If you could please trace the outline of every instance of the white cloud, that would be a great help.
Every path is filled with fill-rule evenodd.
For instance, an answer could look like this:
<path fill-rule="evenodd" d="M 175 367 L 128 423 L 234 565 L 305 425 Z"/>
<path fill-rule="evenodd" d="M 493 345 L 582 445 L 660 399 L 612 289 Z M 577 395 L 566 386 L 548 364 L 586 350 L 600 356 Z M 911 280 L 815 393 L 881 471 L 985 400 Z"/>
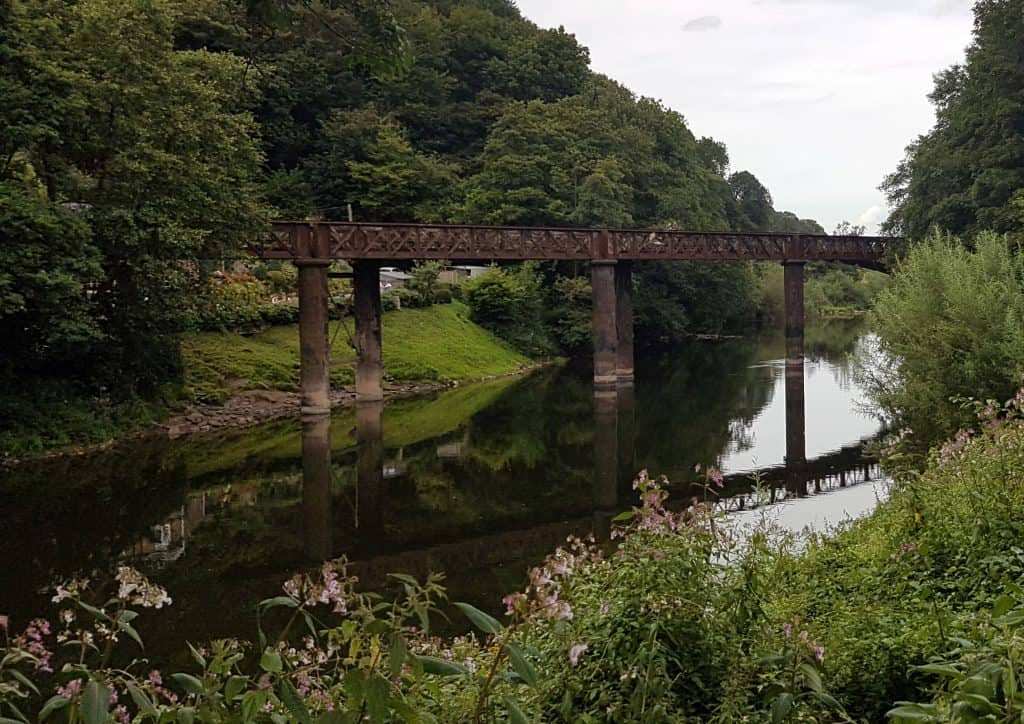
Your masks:
<path fill-rule="evenodd" d="M 591 49 L 593 67 L 639 93 L 657 98 L 684 115 L 696 135 L 710 135 L 727 144 L 734 170 L 749 169 L 770 189 L 778 207 L 817 220 L 827 229 L 877 205 L 884 210 L 884 197 L 877 187 L 902 158 L 906 144 L 932 126 L 935 117 L 927 98 L 934 73 L 962 59 L 972 26 L 969 0 L 682 0 L 516 0 L 524 15 L 545 27 L 563 25 Z M 726 18 L 720 32 L 679 32 L 686 24 L 711 17 Z"/>
<path fill-rule="evenodd" d="M 716 30 L 721 28 L 723 24 L 722 20 L 719 16 L 713 15 L 707 15 L 695 18 L 687 22 L 682 27 L 682 31 L 687 32 Z"/>
<path fill-rule="evenodd" d="M 887 209 L 883 205 L 877 204 L 866 209 L 858 215 L 853 223 L 859 226 L 864 226 L 867 234 L 872 234 L 877 232 L 880 224 L 884 221 L 888 214 Z"/>

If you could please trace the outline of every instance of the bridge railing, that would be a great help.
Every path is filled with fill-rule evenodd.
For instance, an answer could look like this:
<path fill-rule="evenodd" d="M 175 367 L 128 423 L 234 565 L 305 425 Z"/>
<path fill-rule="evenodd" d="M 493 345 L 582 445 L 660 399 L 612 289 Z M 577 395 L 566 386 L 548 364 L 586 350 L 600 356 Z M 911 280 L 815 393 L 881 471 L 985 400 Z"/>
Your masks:
<path fill-rule="evenodd" d="M 892 238 L 870 236 L 839 236 L 735 232 L 691 232 L 672 230 L 642 230 L 430 224 L 391 224 L 351 222 L 274 222 L 268 236 L 251 251 L 268 259 L 418 260 L 431 259 L 478 261 L 522 260 L 590 260 L 793 261 L 836 261 L 875 266 L 882 262 Z"/>

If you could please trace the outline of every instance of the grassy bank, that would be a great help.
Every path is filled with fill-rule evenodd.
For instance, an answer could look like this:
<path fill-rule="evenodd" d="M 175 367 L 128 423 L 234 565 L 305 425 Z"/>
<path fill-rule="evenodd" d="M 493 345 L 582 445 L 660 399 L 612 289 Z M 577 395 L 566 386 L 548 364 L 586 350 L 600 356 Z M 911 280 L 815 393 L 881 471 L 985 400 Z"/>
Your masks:
<path fill-rule="evenodd" d="M 466 306 L 455 302 L 421 309 L 406 309 L 385 313 L 383 321 L 383 357 L 386 376 L 399 381 L 465 381 L 512 373 L 529 364 L 530 360 L 470 320 Z M 189 336 L 183 343 L 186 390 L 192 398 L 203 401 L 222 401 L 239 389 L 268 389 L 293 390 L 297 388 L 299 357 L 298 329 L 295 324 L 270 328 L 250 337 L 228 332 L 203 333 Z M 352 344 L 352 319 L 330 324 L 332 385 L 338 386 L 353 383 L 355 354 Z"/>
<path fill-rule="evenodd" d="M 165 418 L 168 412 L 189 402 L 222 402 L 241 389 L 297 390 L 300 352 L 297 325 L 270 327 L 250 337 L 231 332 L 212 332 L 187 335 L 182 343 L 184 386 L 166 386 L 162 402 L 139 400 L 117 403 L 63 381 L 30 380 L 8 385 L 0 399 L 0 458 L 24 456 L 69 446 L 91 444 L 122 436 Z M 405 309 L 384 314 L 383 324 L 385 373 L 392 380 L 410 382 L 462 382 L 510 374 L 530 364 L 531 360 L 468 319 L 467 307 L 457 302 L 420 309 Z M 332 385 L 339 386 L 353 383 L 355 354 L 351 345 L 352 321 L 331 321 L 332 359 Z"/>

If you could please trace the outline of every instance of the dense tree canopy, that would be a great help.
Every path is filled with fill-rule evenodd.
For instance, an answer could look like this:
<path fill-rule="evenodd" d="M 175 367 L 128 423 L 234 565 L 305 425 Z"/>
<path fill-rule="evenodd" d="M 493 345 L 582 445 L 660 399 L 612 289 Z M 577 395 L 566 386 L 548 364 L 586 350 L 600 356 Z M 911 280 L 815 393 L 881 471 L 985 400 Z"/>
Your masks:
<path fill-rule="evenodd" d="M 894 209 L 885 227 L 915 239 L 923 237 L 933 225 L 968 238 L 979 230 L 1020 231 L 1024 226 L 1024 54 L 1021 50 L 1021 38 L 1024 34 L 1024 0 L 979 0 L 975 6 L 974 37 L 964 64 L 954 66 L 937 75 L 931 99 L 936 109 L 936 126 L 909 146 L 904 161 L 882 184 Z"/>
<path fill-rule="evenodd" d="M 209 260 L 234 250 L 273 215 L 344 219 L 350 206 L 357 219 L 671 228 L 803 230 L 817 225 L 773 210 L 769 191 L 749 172 L 730 173 L 727 150 L 719 141 L 695 137 L 680 114 L 590 71 L 588 50 L 563 28 L 543 30 L 524 19 L 509 0 L 12 0 L 0 5 L 0 234 L 0 333 L 8 340 L 0 371 L 67 374 L 114 389 L 145 391 L 174 375 L 176 342 Z M 742 265 L 701 268 L 650 264 L 639 266 L 638 312 L 642 339 L 671 339 L 686 331 L 718 329 L 750 318 L 757 275 Z M 544 265 L 536 270 L 556 319 L 550 320 L 551 338 L 579 348 L 587 294 L 584 266 Z"/>

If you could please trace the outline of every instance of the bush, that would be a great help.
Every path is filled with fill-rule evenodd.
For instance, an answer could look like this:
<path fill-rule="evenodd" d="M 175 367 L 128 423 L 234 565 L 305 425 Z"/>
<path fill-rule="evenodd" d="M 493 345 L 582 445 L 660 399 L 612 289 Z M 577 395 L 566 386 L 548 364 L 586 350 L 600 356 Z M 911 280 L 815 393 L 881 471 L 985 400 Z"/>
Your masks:
<path fill-rule="evenodd" d="M 434 295 L 434 302 L 438 304 L 450 304 L 453 300 L 453 295 L 450 288 L 441 287 L 437 289 Z"/>
<path fill-rule="evenodd" d="M 1005 401 L 1016 389 L 1024 372 L 1024 260 L 1005 238 L 990 233 L 978 236 L 973 252 L 952 238 L 936 234 L 911 249 L 906 259 L 896 268 L 891 285 L 880 295 L 871 319 L 877 334 L 880 372 L 864 373 L 873 401 L 899 427 L 913 431 L 907 439 L 908 448 L 919 454 L 969 422 L 969 415 L 952 399 L 973 395 Z"/>
<path fill-rule="evenodd" d="M 544 299 L 541 280 L 535 263 L 527 262 L 511 270 L 495 267 L 464 284 L 465 300 L 470 309 L 472 320 L 508 342 L 524 353 L 532 355 L 551 354 L 555 348 L 543 319 Z"/>

